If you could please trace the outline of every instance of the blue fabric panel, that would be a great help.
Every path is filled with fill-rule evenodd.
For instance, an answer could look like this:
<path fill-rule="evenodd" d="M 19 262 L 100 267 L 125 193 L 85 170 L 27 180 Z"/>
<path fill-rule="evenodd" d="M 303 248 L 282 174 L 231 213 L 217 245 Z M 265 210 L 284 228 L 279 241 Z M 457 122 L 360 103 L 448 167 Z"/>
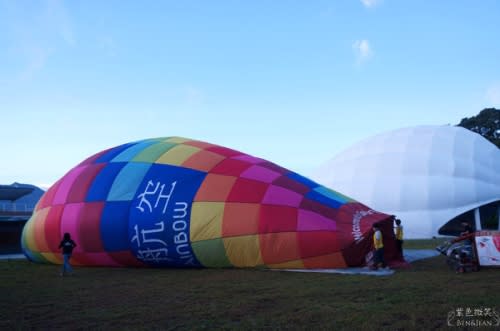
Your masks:
<path fill-rule="evenodd" d="M 320 186 L 319 184 L 311 180 L 296 173 L 292 172 L 286 174 L 286 176 L 297 181 L 298 182 L 303 184 L 312 189 L 316 188 L 316 187 Z"/>
<path fill-rule="evenodd" d="M 131 160 L 139 153 L 149 146 L 157 142 L 158 141 L 152 140 L 146 140 L 148 141 L 143 141 L 132 146 L 124 150 L 114 158 L 113 158 L 111 162 L 127 162 Z"/>
<path fill-rule="evenodd" d="M 144 176 L 151 166 L 151 163 L 134 163 L 127 163 L 116 177 L 109 192 L 108 196 L 106 200 L 111 201 L 128 201 L 133 199 L 138 188 L 142 181 Z"/>
<path fill-rule="evenodd" d="M 96 163 L 102 163 L 111 161 L 114 158 L 124 150 L 127 149 L 132 146 L 136 144 L 134 143 L 127 143 L 113 148 L 106 153 L 102 155 L 97 159 L 93 162 Z"/>
<path fill-rule="evenodd" d="M 87 193 L 85 201 L 87 202 L 100 201 L 105 201 L 107 197 L 111 187 L 116 177 L 126 163 L 108 163 L 97 175 L 94 179 Z"/>
<path fill-rule="evenodd" d="M 335 194 L 337 193 L 331 190 L 330 190 L 323 186 L 320 186 L 316 188 L 313 190 L 327 197 L 328 198 L 335 200 L 342 204 L 344 204 L 348 201 L 345 197 L 340 195 L 341 194 Z"/>
<path fill-rule="evenodd" d="M 153 164 L 142 182 L 132 203 L 130 213 L 129 232 L 131 236 L 132 248 L 137 258 L 147 264 L 154 266 L 197 267 L 202 266 L 194 255 L 190 242 L 190 215 L 194 197 L 207 173 L 187 168 L 161 164 Z"/>
<path fill-rule="evenodd" d="M 332 208 L 333 208 L 337 209 L 344 204 L 344 203 L 337 201 L 326 196 L 318 192 L 313 190 L 313 191 L 308 192 L 305 196 L 310 199 L 321 203 Z"/>
<path fill-rule="evenodd" d="M 100 232 L 104 247 L 106 252 L 130 250 L 129 235 L 129 219 L 130 201 L 124 202 L 106 202 L 103 209 L 100 226 Z"/>

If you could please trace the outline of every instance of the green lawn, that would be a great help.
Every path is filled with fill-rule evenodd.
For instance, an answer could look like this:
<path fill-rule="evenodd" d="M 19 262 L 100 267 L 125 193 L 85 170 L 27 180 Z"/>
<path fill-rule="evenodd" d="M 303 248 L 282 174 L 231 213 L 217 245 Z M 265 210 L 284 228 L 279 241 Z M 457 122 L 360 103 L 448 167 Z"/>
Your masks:
<path fill-rule="evenodd" d="M 289 272 L 252 269 L 195 269 L 76 268 L 76 276 L 63 278 L 58 275 L 59 266 L 33 264 L 26 261 L 0 261 L 0 330 L 48 329 L 158 330 L 167 329 L 318 329 L 353 330 L 370 329 L 409 330 L 450 329 L 447 325 L 447 313 L 460 308 L 491 308 L 499 310 L 500 296 L 500 269 L 486 269 L 473 273 L 457 274 L 448 268 L 442 255 L 434 258 L 415 262 L 410 269 L 398 270 L 393 276 L 379 277 L 371 276 Z"/>

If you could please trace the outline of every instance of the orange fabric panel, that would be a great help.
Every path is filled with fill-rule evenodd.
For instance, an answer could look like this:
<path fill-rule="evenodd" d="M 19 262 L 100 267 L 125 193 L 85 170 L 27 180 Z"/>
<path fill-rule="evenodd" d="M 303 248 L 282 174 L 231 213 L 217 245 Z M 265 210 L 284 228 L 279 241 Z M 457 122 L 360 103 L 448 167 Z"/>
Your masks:
<path fill-rule="evenodd" d="M 206 142 L 194 140 L 190 140 L 192 141 L 187 141 L 182 144 L 187 145 L 188 145 L 192 146 L 197 147 L 204 150 L 205 149 L 213 147 L 217 147 L 214 145 Z"/>
<path fill-rule="evenodd" d="M 39 252 L 50 252 L 49 244 L 48 246 L 45 229 L 45 224 L 50 208 L 46 208 L 37 212 L 33 221 L 34 229 L 35 242 Z"/>
<path fill-rule="evenodd" d="M 224 217 L 222 227 L 222 237 L 245 235 L 257 234 L 259 227 L 260 204 L 244 203 L 228 203 L 225 204 Z"/>
<path fill-rule="evenodd" d="M 300 259 L 299 250 L 297 246 L 297 236 L 296 232 L 283 232 L 281 233 L 272 233 L 260 234 L 259 238 L 260 238 L 261 255 L 265 264 L 275 264 Z"/>
<path fill-rule="evenodd" d="M 208 174 L 199 189 L 193 201 L 199 201 L 216 202 L 225 201 L 234 184 L 236 180 L 236 177 L 227 176 L 212 174 Z"/>
<path fill-rule="evenodd" d="M 338 253 L 334 253 L 326 255 L 319 256 L 307 258 L 303 259 L 304 267 L 309 269 L 320 268 L 343 268 L 347 267 L 347 266 L 341 253 L 339 251 Z"/>
<path fill-rule="evenodd" d="M 294 260 L 292 261 L 288 261 L 283 263 L 275 264 L 268 265 L 269 268 L 276 269 L 303 269 L 304 267 L 303 261 L 301 260 Z"/>
<path fill-rule="evenodd" d="M 225 159 L 225 157 L 215 153 L 203 150 L 195 154 L 194 154 L 185 161 L 183 162 L 182 166 L 189 168 L 196 169 L 196 170 L 208 172 L 209 171 L 223 160 Z"/>

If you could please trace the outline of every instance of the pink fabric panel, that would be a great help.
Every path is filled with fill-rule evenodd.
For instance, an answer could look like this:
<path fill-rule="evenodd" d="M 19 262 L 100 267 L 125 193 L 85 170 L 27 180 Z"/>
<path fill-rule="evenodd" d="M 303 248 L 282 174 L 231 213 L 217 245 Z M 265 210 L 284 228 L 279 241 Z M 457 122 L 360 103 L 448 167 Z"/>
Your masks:
<path fill-rule="evenodd" d="M 85 168 L 85 166 L 80 166 L 82 167 L 77 167 L 73 169 L 67 174 L 64 177 L 59 185 L 58 189 L 56 193 L 52 204 L 64 204 L 66 201 L 69 192 L 75 180 L 81 173 Z"/>
<path fill-rule="evenodd" d="M 336 231 L 336 222 L 317 213 L 301 209 L 300 208 L 298 216 L 298 222 L 297 231 L 318 231 L 323 230 Z"/>
<path fill-rule="evenodd" d="M 83 207 L 84 203 L 77 203 L 73 204 L 67 204 L 64 208 L 61 220 L 61 241 L 65 232 L 69 232 L 71 236 L 72 240 L 76 243 L 77 247 L 74 250 L 74 252 L 82 252 L 83 247 L 80 240 L 78 228 L 79 224 L 79 220 L 80 212 Z"/>
<path fill-rule="evenodd" d="M 294 207 L 298 207 L 303 199 L 303 195 L 297 193 L 286 189 L 279 186 L 271 185 L 267 190 L 265 195 L 261 203 L 267 204 L 278 205 L 282 205 Z"/>
<path fill-rule="evenodd" d="M 264 161 L 263 159 L 258 158 L 248 155 L 239 155 L 231 158 L 234 159 L 238 160 L 243 161 L 254 164 L 260 163 Z"/>
<path fill-rule="evenodd" d="M 267 183 L 271 183 L 272 182 L 277 178 L 281 176 L 282 175 L 278 173 L 269 169 L 256 165 L 254 165 L 249 168 L 243 172 L 240 176 L 240 177 L 244 178 L 251 179 Z"/>

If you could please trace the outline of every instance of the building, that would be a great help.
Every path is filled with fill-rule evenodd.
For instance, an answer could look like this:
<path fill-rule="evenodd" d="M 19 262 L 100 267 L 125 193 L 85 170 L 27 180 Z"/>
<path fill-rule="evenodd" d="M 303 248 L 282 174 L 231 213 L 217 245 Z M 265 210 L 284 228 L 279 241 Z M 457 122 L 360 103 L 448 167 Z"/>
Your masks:
<path fill-rule="evenodd" d="M 0 185 L 0 253 L 14 253 L 21 252 L 20 240 L 23 227 L 26 222 L 32 215 L 34 208 L 44 191 L 32 185 L 14 183 L 11 185 Z"/>

